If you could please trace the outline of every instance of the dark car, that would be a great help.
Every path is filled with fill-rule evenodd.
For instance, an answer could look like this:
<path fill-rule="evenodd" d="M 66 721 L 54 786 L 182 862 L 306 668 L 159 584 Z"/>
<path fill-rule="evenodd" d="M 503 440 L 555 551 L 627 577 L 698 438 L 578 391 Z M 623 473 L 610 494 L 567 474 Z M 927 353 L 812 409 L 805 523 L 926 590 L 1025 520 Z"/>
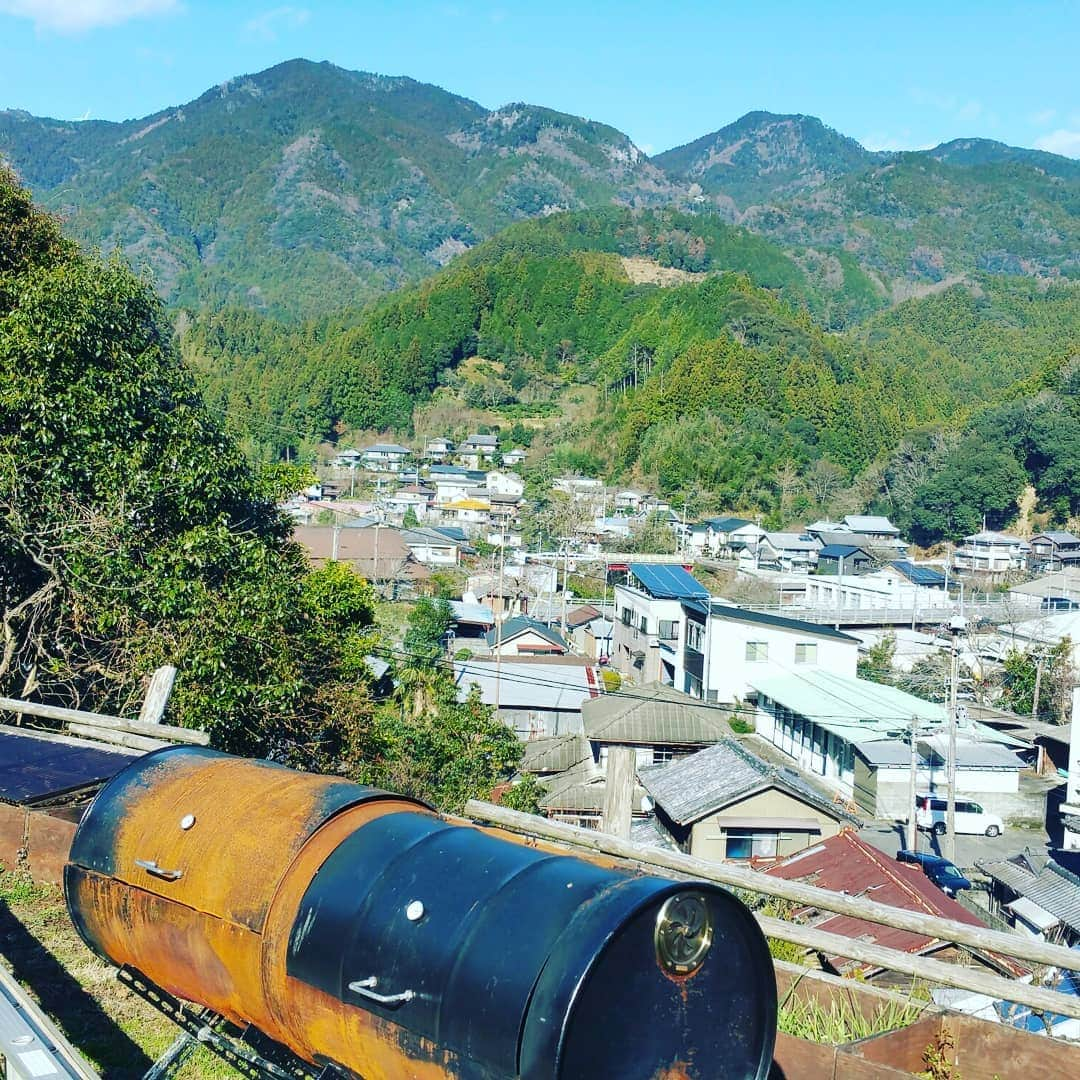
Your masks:
<path fill-rule="evenodd" d="M 902 849 L 897 852 L 896 858 L 900 861 L 920 865 L 928 878 L 950 897 L 955 897 L 959 891 L 972 888 L 972 884 L 951 861 L 933 854 Z"/>

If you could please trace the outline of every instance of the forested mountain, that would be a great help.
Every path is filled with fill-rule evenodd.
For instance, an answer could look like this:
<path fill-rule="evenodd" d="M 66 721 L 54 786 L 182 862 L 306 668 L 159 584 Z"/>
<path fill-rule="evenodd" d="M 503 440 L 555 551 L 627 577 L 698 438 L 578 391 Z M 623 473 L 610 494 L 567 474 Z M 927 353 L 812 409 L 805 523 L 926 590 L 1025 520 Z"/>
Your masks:
<path fill-rule="evenodd" d="M 382 77 L 299 60 L 229 81 L 181 107 L 125 123 L 72 123 L 38 119 L 21 112 L 0 113 L 0 150 L 47 206 L 64 214 L 74 236 L 106 248 L 119 244 L 133 263 L 148 263 L 164 298 L 197 307 L 236 303 L 286 314 L 344 310 L 375 294 L 427 275 L 459 253 L 513 220 L 559 210 L 622 202 L 635 205 L 675 198 L 675 187 L 625 136 L 607 126 L 520 103 L 489 112 L 476 103 L 410 79 Z"/>
<path fill-rule="evenodd" d="M 696 185 L 703 192 L 733 211 L 762 203 L 779 201 L 819 188 L 829 180 L 864 170 L 890 155 L 868 151 L 857 142 L 829 128 L 815 117 L 800 115 L 779 115 L 757 110 L 709 135 L 659 154 L 654 160 L 672 177 Z"/>
<path fill-rule="evenodd" d="M 959 139 L 923 153 L 874 154 L 812 117 L 753 112 L 717 132 L 648 160 L 626 135 L 602 124 L 531 105 L 511 104 L 493 111 L 431 85 L 298 60 L 224 83 L 185 105 L 125 123 L 48 121 L 15 111 L 0 112 L 0 149 L 45 205 L 62 213 L 76 237 L 107 249 L 119 245 L 132 263 L 151 267 L 160 294 L 174 305 L 198 308 L 245 306 L 285 318 L 334 315 L 429 274 L 514 221 L 585 209 L 664 207 L 722 219 L 771 238 L 809 278 L 843 290 L 856 267 L 877 304 L 901 300 L 979 272 L 1048 276 L 1080 274 L 1080 166 L 1066 158 L 977 139 Z M 841 327 L 875 305 L 836 306 L 825 318 L 829 326 Z"/>
<path fill-rule="evenodd" d="M 1080 355 L 1080 285 L 987 274 L 865 317 L 845 333 L 826 332 L 815 313 L 825 303 L 855 303 L 864 284 L 858 273 L 832 297 L 768 242 L 714 221 L 707 236 L 692 231 L 701 220 L 664 211 L 642 214 L 610 211 L 558 216 L 510 228 L 418 287 L 399 291 L 350 323 L 276 324 L 241 309 L 197 316 L 183 334 L 183 352 L 198 372 L 209 401 L 229 415 L 265 455 L 362 428 L 409 430 L 417 408 L 435 398 L 449 417 L 482 407 L 517 438 L 536 436 L 555 461 L 601 471 L 612 480 L 641 480 L 704 507 L 764 512 L 777 524 L 800 510 L 824 513 L 841 492 L 857 510 L 875 502 L 928 540 L 946 534 L 973 511 L 1008 518 L 1024 482 L 1046 483 L 1047 506 L 1061 518 L 1080 508 L 1080 484 L 1048 472 L 1036 449 L 1024 455 L 990 439 L 983 416 L 1045 391 L 1032 382 L 1053 362 Z M 626 252 L 651 252 L 659 235 L 669 262 L 698 268 L 667 288 L 639 282 Z M 970 493 L 948 521 L 926 509 L 940 470 Z M 557 419 L 567 401 L 579 401 L 572 423 Z M 735 255 L 750 273 L 727 271 Z M 1010 412 L 1009 432 L 1024 425 Z M 520 416 L 549 418 L 520 425 Z"/>

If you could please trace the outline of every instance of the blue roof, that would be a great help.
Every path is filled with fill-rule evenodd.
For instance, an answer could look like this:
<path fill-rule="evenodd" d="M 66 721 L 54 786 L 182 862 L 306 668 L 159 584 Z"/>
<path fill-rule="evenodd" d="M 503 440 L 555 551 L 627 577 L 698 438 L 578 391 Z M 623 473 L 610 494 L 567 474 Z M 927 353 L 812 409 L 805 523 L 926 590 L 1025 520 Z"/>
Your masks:
<path fill-rule="evenodd" d="M 939 587 L 945 585 L 945 575 L 930 567 L 916 565 L 908 560 L 894 560 L 888 564 L 904 575 L 914 584 L 932 587 Z"/>
<path fill-rule="evenodd" d="M 647 564 L 631 563 L 628 571 L 652 597 L 660 599 L 686 599 L 697 598 L 704 599 L 709 596 L 708 590 L 681 566 L 665 564 Z"/>
<path fill-rule="evenodd" d="M 828 544 L 821 549 L 818 553 L 818 558 L 845 558 L 857 553 L 867 554 L 863 548 L 857 545 Z"/>

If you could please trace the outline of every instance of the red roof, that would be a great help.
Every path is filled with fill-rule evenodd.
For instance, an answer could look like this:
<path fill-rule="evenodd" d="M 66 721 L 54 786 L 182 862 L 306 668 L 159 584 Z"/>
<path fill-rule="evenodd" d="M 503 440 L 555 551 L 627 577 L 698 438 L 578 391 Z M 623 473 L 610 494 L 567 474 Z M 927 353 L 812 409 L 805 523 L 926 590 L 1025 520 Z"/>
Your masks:
<path fill-rule="evenodd" d="M 771 866 L 766 873 L 852 896 L 862 896 L 886 905 L 978 926 L 987 925 L 932 883 L 918 866 L 899 862 L 861 839 L 851 829 L 844 829 L 839 834 Z M 816 928 L 848 937 L 914 954 L 933 952 L 943 944 L 940 939 L 843 915 L 832 915 L 814 924 Z M 842 958 L 829 958 L 835 967 L 872 967 Z M 995 956 L 996 960 L 1012 967 L 1016 963 Z"/>

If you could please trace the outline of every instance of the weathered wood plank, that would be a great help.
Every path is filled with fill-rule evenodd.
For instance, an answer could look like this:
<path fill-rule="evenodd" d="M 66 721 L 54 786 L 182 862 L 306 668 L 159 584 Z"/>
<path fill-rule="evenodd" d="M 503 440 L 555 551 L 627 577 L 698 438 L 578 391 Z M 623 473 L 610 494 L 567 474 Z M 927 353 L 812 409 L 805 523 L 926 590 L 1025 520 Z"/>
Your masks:
<path fill-rule="evenodd" d="M 81 723 L 68 723 L 68 730 L 74 734 L 132 749 L 147 751 L 155 750 L 168 746 L 175 745 L 170 742 L 130 733 L 125 731 L 109 729 Z"/>
<path fill-rule="evenodd" d="M 636 751 L 634 747 L 610 746 L 608 753 L 604 803 L 601 828 L 607 834 L 629 840 L 633 806 L 633 796 L 636 777 Z"/>
<path fill-rule="evenodd" d="M 161 724 L 163 715 L 172 691 L 177 673 L 176 666 L 164 665 L 154 671 L 137 721 L 142 724 Z"/>
<path fill-rule="evenodd" d="M 983 969 L 943 962 L 929 957 L 911 954 L 821 930 L 762 915 L 754 915 L 765 934 L 830 955 L 838 955 L 925 980 L 935 984 L 963 989 L 986 995 L 994 999 L 1017 1002 L 1036 1010 L 1080 1019 L 1080 998 L 992 974 Z"/>
<path fill-rule="evenodd" d="M 847 915 L 987 951 L 994 952 L 1033 963 L 1080 971 L 1080 952 L 1030 938 L 896 908 L 862 897 L 854 897 L 775 877 L 732 864 L 711 862 L 676 852 L 665 851 L 473 799 L 465 807 L 465 816 L 574 847 L 579 847 L 658 868 L 793 901 L 798 904 Z"/>
<path fill-rule="evenodd" d="M 171 742 L 180 742 L 207 746 L 210 737 L 205 732 L 95 713 L 9 698 L 0 698 L 0 712 L 10 712 L 20 715 L 29 715 L 70 723 L 74 722 L 92 727 L 123 731 Z"/>

